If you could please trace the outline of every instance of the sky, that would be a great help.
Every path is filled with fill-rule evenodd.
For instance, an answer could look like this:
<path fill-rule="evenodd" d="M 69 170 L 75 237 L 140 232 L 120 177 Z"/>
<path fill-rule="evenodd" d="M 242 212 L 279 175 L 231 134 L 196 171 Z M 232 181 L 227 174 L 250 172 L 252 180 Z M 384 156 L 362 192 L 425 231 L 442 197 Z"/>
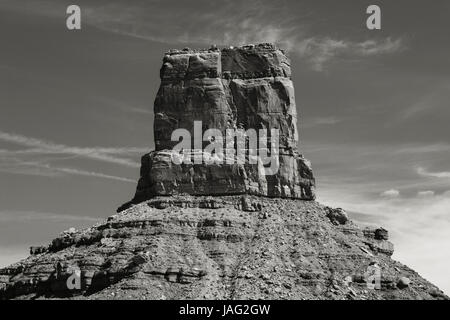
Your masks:
<path fill-rule="evenodd" d="M 62 231 L 72 227 L 83 228 L 114 213 L 116 208 L 133 197 L 138 177 L 140 156 L 153 148 L 153 103 L 159 84 L 159 70 L 164 52 L 172 48 L 207 48 L 212 44 L 224 46 L 273 41 L 286 51 L 291 59 L 299 118 L 300 150 L 312 163 L 316 178 L 318 200 L 324 204 L 345 208 L 358 223 L 387 227 L 396 249 L 393 257 L 408 265 L 450 294 L 450 276 L 447 271 L 450 260 L 450 78 L 450 42 L 448 22 L 450 2 L 402 0 L 392 1 L 273 1 L 257 0 L 237 1 L 27 0 L 0 0 L 0 267 L 26 257 L 29 245 L 45 244 Z M 66 28 L 66 7 L 75 3 L 81 7 L 82 30 L 70 31 Z M 366 8 L 373 3 L 381 7 L 381 30 L 368 30 Z"/>

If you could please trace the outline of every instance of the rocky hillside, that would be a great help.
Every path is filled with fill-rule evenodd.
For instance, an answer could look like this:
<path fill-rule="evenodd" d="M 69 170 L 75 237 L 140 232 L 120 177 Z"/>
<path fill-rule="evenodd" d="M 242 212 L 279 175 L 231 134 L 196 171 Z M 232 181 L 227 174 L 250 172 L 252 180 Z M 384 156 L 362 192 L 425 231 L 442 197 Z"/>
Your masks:
<path fill-rule="evenodd" d="M 391 259 L 394 247 L 388 240 L 388 232 L 382 228 L 362 229 L 351 222 L 343 210 L 326 207 L 316 202 L 290 199 L 274 199 L 251 196 L 201 197 L 180 196 L 157 198 L 137 204 L 88 229 L 78 231 L 68 230 L 52 241 L 48 247 L 33 247 L 29 258 L 0 270 L 0 298 L 5 299 L 39 299 L 65 297 L 75 299 L 308 299 L 442 299 L 447 298 L 440 290 L 406 266 Z M 380 289 L 368 287 L 367 271 L 370 266 L 380 268 Z M 68 290 L 67 279 L 74 274 L 74 270 L 80 270 L 80 289 Z"/>

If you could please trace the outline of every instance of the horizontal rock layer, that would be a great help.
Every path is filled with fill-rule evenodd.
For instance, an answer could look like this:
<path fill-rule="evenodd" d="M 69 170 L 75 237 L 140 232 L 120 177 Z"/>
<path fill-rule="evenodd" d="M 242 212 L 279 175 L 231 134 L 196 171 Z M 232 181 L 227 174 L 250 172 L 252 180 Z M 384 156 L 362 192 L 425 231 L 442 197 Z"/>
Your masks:
<path fill-rule="evenodd" d="M 64 297 L 79 299 L 446 299 L 444 294 L 409 268 L 391 259 L 392 244 L 386 240 L 387 234 L 384 229 L 382 237 L 376 235 L 379 228 L 361 229 L 348 220 L 336 218 L 331 209 L 312 201 L 245 196 L 207 197 L 178 196 L 174 197 L 160 197 L 135 205 L 90 228 L 78 231 L 69 230 L 53 240 L 49 246 L 40 249 L 27 259 L 0 270 L 0 299 L 37 299 Z M 368 266 L 378 265 L 381 270 L 380 289 L 368 289 L 366 273 Z M 68 289 L 66 282 L 75 269 L 80 271 L 80 289 Z"/>
<path fill-rule="evenodd" d="M 189 194 L 194 195 L 217 195 L 248 194 L 275 197 L 304 199 L 305 200 L 313 200 L 315 196 L 314 190 L 315 182 L 309 162 L 300 156 L 279 155 L 279 169 L 275 175 L 262 175 L 263 168 L 262 164 L 201 164 L 174 164 L 172 160 L 173 152 L 169 150 L 152 152 L 142 157 L 141 171 L 136 193 L 133 202 L 139 202 L 157 195 Z"/>

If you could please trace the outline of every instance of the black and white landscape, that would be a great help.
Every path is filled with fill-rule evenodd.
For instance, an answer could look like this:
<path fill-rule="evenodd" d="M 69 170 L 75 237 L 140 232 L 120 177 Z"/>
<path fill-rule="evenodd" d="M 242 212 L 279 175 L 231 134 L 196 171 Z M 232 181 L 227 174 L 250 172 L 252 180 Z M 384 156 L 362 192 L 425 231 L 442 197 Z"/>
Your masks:
<path fill-rule="evenodd" d="M 450 61 L 447 23 L 450 7 L 448 1 L 377 1 L 380 14 L 377 28 L 370 28 L 367 1 L 108 1 L 4 0 L 0 2 L 0 263 L 0 296 L 4 298 L 65 297 L 99 299 L 225 299 L 229 298 L 298 299 L 440 299 L 450 292 L 450 278 L 446 268 L 450 260 L 450 143 L 449 136 Z M 280 170 L 275 175 L 262 177 L 257 166 L 175 166 L 166 157 L 171 149 L 170 134 L 178 128 L 192 129 L 196 120 L 211 128 L 277 128 L 280 132 Z M 368 270 L 381 270 L 379 289 L 368 289 Z M 79 269 L 81 288 L 67 288 L 67 282 Z"/>

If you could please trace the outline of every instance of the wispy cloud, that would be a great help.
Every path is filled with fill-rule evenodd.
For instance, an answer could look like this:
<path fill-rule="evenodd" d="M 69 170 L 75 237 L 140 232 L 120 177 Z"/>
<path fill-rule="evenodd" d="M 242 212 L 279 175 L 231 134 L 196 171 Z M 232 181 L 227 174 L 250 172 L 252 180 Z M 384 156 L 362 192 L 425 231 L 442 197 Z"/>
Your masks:
<path fill-rule="evenodd" d="M 139 167 L 139 164 L 129 159 L 115 156 L 115 155 L 120 154 L 143 153 L 145 152 L 143 148 L 109 148 L 97 147 L 89 148 L 68 146 L 62 144 L 58 144 L 48 141 L 20 135 L 0 131 L 0 140 L 5 142 L 12 143 L 27 147 L 36 148 L 30 152 L 49 154 L 63 154 L 70 155 L 106 162 L 133 167 Z"/>
<path fill-rule="evenodd" d="M 345 37 L 334 30 L 333 35 L 319 28 L 320 32 L 314 31 L 316 26 L 323 19 L 307 3 L 297 2 L 277 2 L 260 0 L 236 1 L 225 1 L 213 4 L 209 1 L 197 0 L 195 4 L 166 0 L 163 6 L 159 1 L 112 1 L 93 3 L 92 2 L 80 3 L 84 18 L 83 23 L 101 30 L 133 38 L 182 46 L 189 44 L 209 46 L 213 43 L 219 45 L 239 45 L 247 43 L 274 42 L 290 53 L 297 55 L 309 64 L 313 70 L 323 71 L 333 59 L 345 57 L 362 58 L 395 53 L 406 49 L 405 41 L 401 38 L 385 37 L 368 38 L 359 34 L 360 27 L 345 32 Z M 33 0 L 25 7 L 42 15 L 60 16 L 59 6 L 51 5 L 53 1 Z M 7 1 L 9 9 L 24 10 L 13 1 Z"/>
<path fill-rule="evenodd" d="M 450 144 L 446 143 L 431 143 L 433 144 L 412 145 L 408 145 L 398 149 L 395 153 L 417 154 L 424 153 L 432 153 L 445 152 L 449 152 L 450 150 Z"/>
<path fill-rule="evenodd" d="M 52 213 L 48 212 L 34 211 L 28 211 L 6 210 L 0 210 L 0 223 L 13 222 L 21 222 L 39 220 L 50 220 L 52 223 L 60 221 L 65 222 L 75 221 L 82 222 L 97 222 L 100 220 L 98 218 L 80 215 L 73 215 Z"/>
<path fill-rule="evenodd" d="M 15 174 L 30 175 L 51 177 L 55 177 L 67 175 L 74 175 L 107 179 L 125 182 L 134 183 L 137 181 L 127 178 L 93 171 L 89 171 L 81 169 L 57 166 L 37 161 L 25 161 L 15 158 L 11 158 L 6 161 L 4 159 L 0 159 L 0 172 L 3 172 Z"/>
<path fill-rule="evenodd" d="M 434 80 L 430 81 L 432 85 L 427 92 L 420 97 L 413 103 L 402 110 L 399 117 L 402 120 L 407 120 L 416 117 L 422 116 L 427 113 L 437 113 L 439 109 L 441 114 L 448 112 L 448 102 L 450 98 L 450 82 L 447 77 L 445 80 L 440 80 L 438 81 Z"/>
<path fill-rule="evenodd" d="M 335 58 L 352 56 L 353 57 L 362 57 L 389 54 L 399 52 L 405 49 L 406 47 L 403 40 L 399 38 L 394 40 L 389 37 L 377 40 L 373 39 L 360 42 L 342 39 L 324 38 L 313 37 L 303 40 L 297 39 L 296 52 L 301 56 L 309 60 L 312 64 L 312 68 L 317 71 L 323 71 L 326 63 Z"/>
<path fill-rule="evenodd" d="M 302 124 L 302 128 L 309 128 L 319 126 L 335 125 L 343 121 L 344 119 L 339 117 L 331 116 L 326 116 L 324 117 L 319 117 L 311 118 L 306 121 Z"/>
<path fill-rule="evenodd" d="M 339 40 L 327 38 L 322 39 L 314 38 L 310 38 L 300 42 L 297 49 L 297 53 L 309 59 L 312 64 L 312 68 L 317 71 L 322 71 L 325 63 L 337 55 L 348 48 L 348 44 L 342 40 Z"/>
<path fill-rule="evenodd" d="M 239 11 L 235 7 L 229 6 L 214 8 L 220 12 L 216 15 L 206 14 L 196 16 L 199 25 L 206 25 L 210 26 L 208 33 L 205 33 L 203 28 L 197 28 L 188 22 L 179 24 L 183 26 L 183 30 L 173 30 L 174 26 L 166 24 L 171 20 L 151 19 L 141 20 L 139 12 L 143 9 L 138 7 L 128 7 L 124 9 L 117 5 L 111 5 L 99 16 L 96 11 L 91 11 L 90 22 L 95 26 L 103 30 L 141 39 L 182 45 L 192 43 L 208 46 L 213 43 L 220 45 L 240 45 L 248 43 L 274 42 L 291 54 L 295 54 L 309 63 L 312 69 L 318 71 L 323 71 L 327 63 L 336 58 L 343 57 L 365 57 L 395 53 L 404 50 L 406 46 L 403 39 L 387 37 L 383 39 L 367 39 L 359 41 L 343 38 L 314 35 L 306 31 L 309 27 L 306 22 L 290 19 L 291 13 L 285 8 L 285 15 L 268 15 L 273 10 L 272 5 L 266 2 L 257 1 L 258 12 L 251 6 L 242 7 L 238 5 Z M 182 20 L 187 20 L 190 14 L 186 13 L 185 17 L 178 17 Z"/>
<path fill-rule="evenodd" d="M 48 165 L 50 164 L 35 164 L 39 167 L 38 168 L 50 170 L 48 171 L 53 172 L 51 171 L 66 174 L 75 175 L 79 175 L 83 176 L 100 178 L 109 179 L 119 181 L 132 183 L 136 183 L 136 181 L 132 179 L 117 176 L 105 174 L 97 172 L 92 171 L 88 171 L 80 169 L 63 167 Z"/>
<path fill-rule="evenodd" d="M 390 198 L 396 198 L 400 196 L 400 192 L 398 190 L 394 189 L 390 189 L 385 191 L 380 194 L 381 197 Z"/>
<path fill-rule="evenodd" d="M 419 196 L 417 197 L 431 197 L 435 195 L 435 192 L 431 190 L 427 190 L 425 191 L 418 191 L 417 195 Z"/>
<path fill-rule="evenodd" d="M 151 116 L 154 114 L 152 108 L 138 105 L 139 106 L 131 105 L 126 102 L 120 101 L 108 97 L 102 96 L 96 96 L 92 98 L 97 102 L 108 107 L 112 107 L 126 113 L 130 113 L 135 114 L 139 116 L 148 115 L 146 116 Z"/>
<path fill-rule="evenodd" d="M 94 171 L 51 164 L 50 162 L 79 158 L 93 160 L 133 168 L 139 168 L 139 163 L 127 157 L 143 154 L 149 150 L 145 148 L 129 148 L 119 147 L 115 148 L 101 147 L 77 147 L 54 143 L 50 141 L 0 131 L 0 141 L 25 147 L 25 149 L 14 150 L 6 149 L 0 149 L 0 171 L 9 173 L 33 175 L 46 176 L 74 175 L 100 178 L 133 183 L 136 181 L 128 178 L 106 174 Z"/>
<path fill-rule="evenodd" d="M 395 53 L 401 51 L 405 49 L 405 45 L 403 40 L 399 38 L 393 40 L 390 36 L 380 41 L 374 40 L 373 39 L 358 43 L 350 43 L 350 47 L 358 53 L 362 55 L 371 56 L 371 55 L 388 54 Z"/>
<path fill-rule="evenodd" d="M 418 167 L 416 170 L 419 175 L 427 177 L 444 178 L 450 178 L 450 173 L 449 171 L 435 172 L 431 172 L 422 167 Z"/>

